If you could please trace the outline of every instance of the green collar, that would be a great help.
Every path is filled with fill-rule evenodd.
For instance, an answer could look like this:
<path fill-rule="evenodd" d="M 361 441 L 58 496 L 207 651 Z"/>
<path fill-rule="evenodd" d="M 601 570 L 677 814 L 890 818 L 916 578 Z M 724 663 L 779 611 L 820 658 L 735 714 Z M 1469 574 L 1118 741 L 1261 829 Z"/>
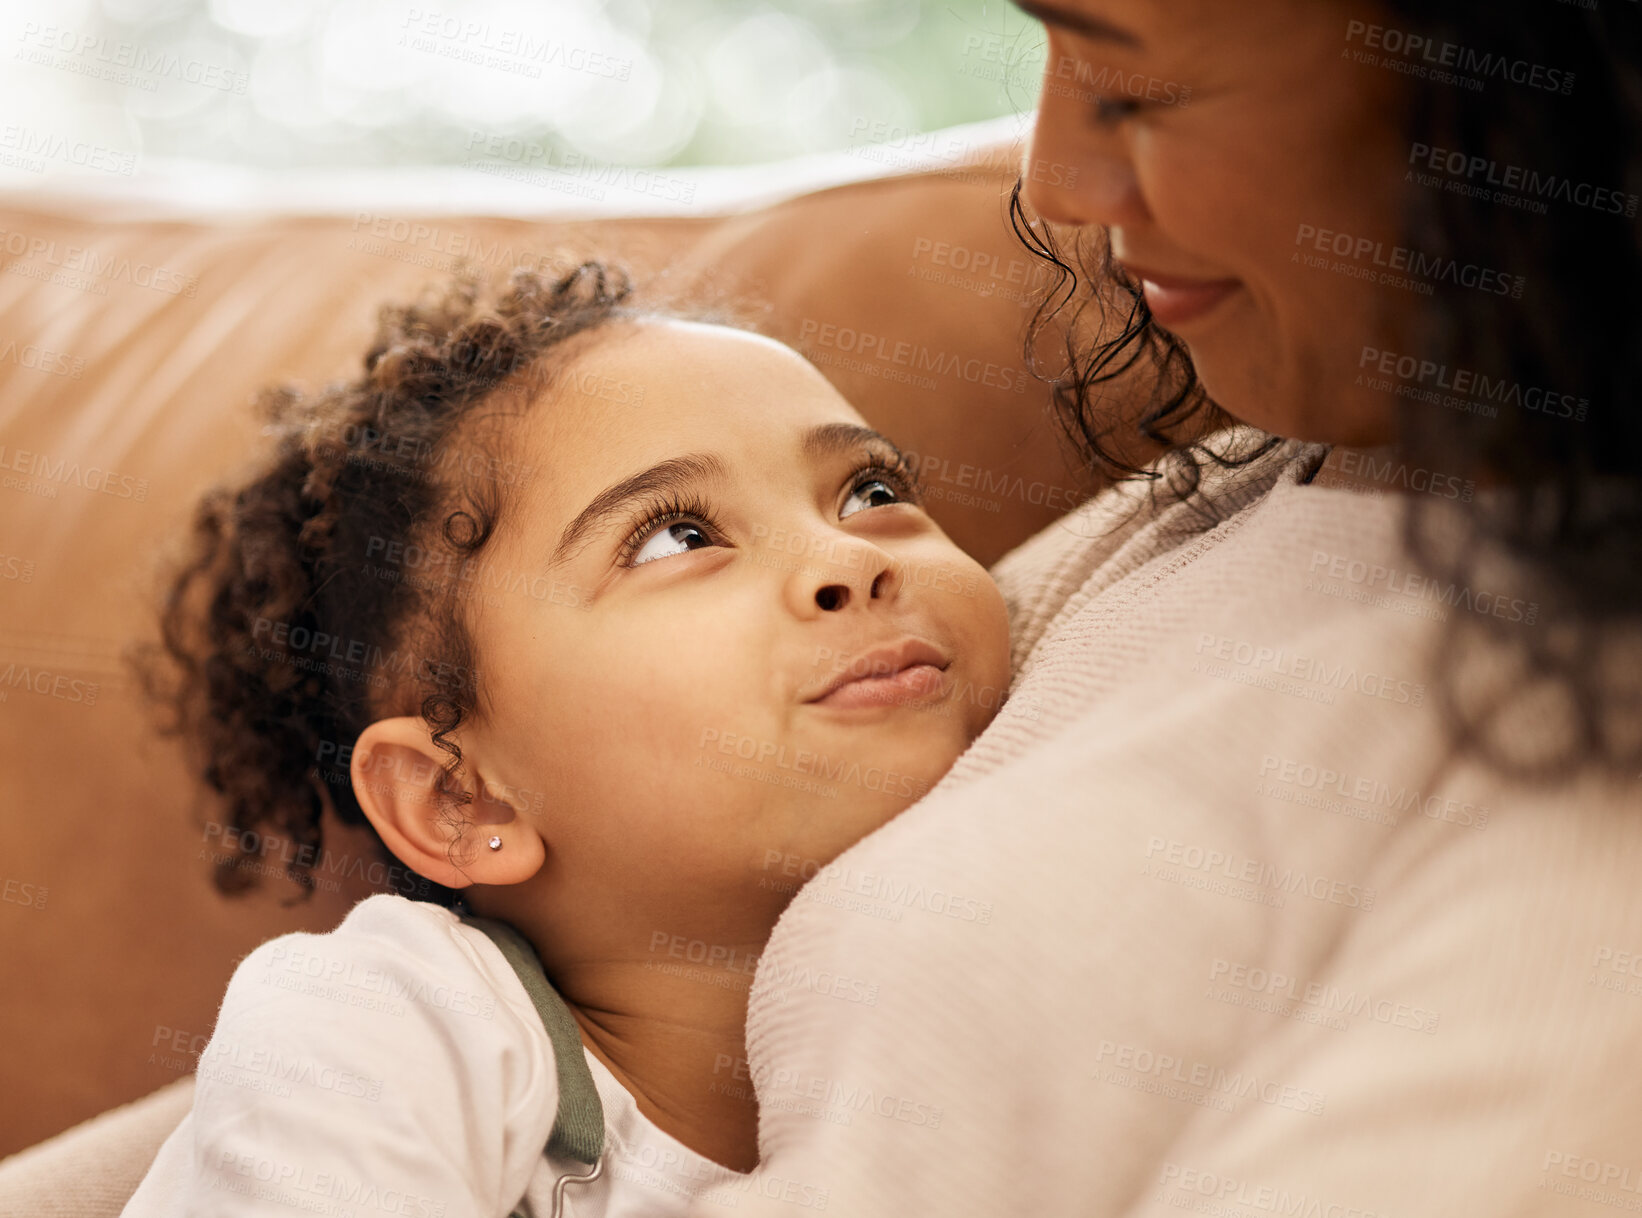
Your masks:
<path fill-rule="evenodd" d="M 578 1027 L 566 1004 L 553 988 L 530 942 L 508 923 L 457 910 L 458 919 L 490 936 L 520 978 L 540 1017 L 552 1044 L 559 1088 L 558 1110 L 545 1153 L 591 1165 L 598 1162 L 605 1146 L 605 1125 L 602 1105 L 586 1058 Z"/>

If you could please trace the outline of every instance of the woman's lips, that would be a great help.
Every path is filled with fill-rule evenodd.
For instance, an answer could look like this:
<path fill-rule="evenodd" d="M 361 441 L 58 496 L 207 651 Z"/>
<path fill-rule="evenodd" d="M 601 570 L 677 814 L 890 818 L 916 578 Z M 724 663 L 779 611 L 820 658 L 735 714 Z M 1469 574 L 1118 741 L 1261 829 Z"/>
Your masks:
<path fill-rule="evenodd" d="M 814 705 L 845 709 L 898 705 L 929 700 L 940 695 L 945 689 L 948 677 L 943 669 L 931 663 L 916 663 L 891 674 L 861 677 L 844 683 L 825 696 L 815 700 Z"/>
<path fill-rule="evenodd" d="M 1241 287 L 1241 281 L 1235 279 L 1217 280 L 1197 280 L 1153 274 L 1130 266 L 1129 272 L 1140 279 L 1147 306 L 1154 320 L 1161 326 L 1171 329 L 1203 316 Z"/>

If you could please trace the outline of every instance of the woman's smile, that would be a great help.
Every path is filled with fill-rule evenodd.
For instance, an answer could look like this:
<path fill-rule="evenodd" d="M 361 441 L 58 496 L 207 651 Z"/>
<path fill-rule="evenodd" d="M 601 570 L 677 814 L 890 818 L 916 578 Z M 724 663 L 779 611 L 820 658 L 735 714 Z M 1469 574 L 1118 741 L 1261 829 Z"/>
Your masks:
<path fill-rule="evenodd" d="M 1204 316 L 1243 286 L 1239 279 L 1204 280 L 1162 274 L 1129 265 L 1129 273 L 1141 281 L 1147 305 L 1154 319 L 1161 325 L 1174 329 Z"/>

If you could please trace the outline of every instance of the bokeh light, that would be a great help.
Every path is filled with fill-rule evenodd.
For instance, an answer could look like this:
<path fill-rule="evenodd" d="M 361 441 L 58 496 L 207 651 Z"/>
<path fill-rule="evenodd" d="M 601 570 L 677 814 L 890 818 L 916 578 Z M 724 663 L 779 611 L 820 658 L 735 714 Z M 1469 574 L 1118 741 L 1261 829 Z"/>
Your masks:
<path fill-rule="evenodd" d="M 12 51 L 0 80 L 0 172 L 7 180 L 85 172 L 125 173 L 150 162 L 201 161 L 259 169 L 473 164 L 501 142 L 516 140 L 548 168 L 570 156 L 629 166 L 747 164 L 845 148 L 896 132 L 917 132 L 1019 112 L 1034 105 L 1043 41 L 1034 23 L 1001 0 L 477 0 L 442 7 L 392 0 L 0 0 L 0 34 Z"/>

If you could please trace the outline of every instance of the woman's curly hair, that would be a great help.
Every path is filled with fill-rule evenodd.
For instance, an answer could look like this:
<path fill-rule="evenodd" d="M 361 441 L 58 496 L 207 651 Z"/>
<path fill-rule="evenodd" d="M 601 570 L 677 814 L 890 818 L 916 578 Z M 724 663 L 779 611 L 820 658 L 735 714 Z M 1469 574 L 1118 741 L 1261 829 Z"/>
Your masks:
<path fill-rule="evenodd" d="M 1498 495 L 1478 495 L 1464 511 L 1464 537 L 1428 526 L 1454 505 L 1409 494 L 1401 525 L 1414 561 L 1447 584 L 1473 588 L 1484 563 L 1504 554 L 1541 601 L 1540 625 L 1529 628 L 1480 613 L 1455 613 L 1437 657 L 1436 690 L 1451 731 L 1452 757 L 1471 755 L 1521 781 L 1554 781 L 1589 763 L 1632 777 L 1642 768 L 1642 742 L 1633 731 L 1642 707 L 1640 674 L 1616 672 L 1605 641 L 1634 638 L 1642 622 L 1642 232 L 1634 210 L 1642 188 L 1642 14 L 1635 3 L 1530 6 L 1503 19 L 1493 0 L 1383 0 L 1390 20 L 1439 43 L 1481 48 L 1506 60 L 1554 66 L 1575 86 L 1558 94 L 1493 83 L 1480 92 L 1433 77 L 1411 77 L 1406 135 L 1411 146 L 1456 150 L 1588 191 L 1601 186 L 1611 202 L 1601 209 L 1553 196 L 1543 211 L 1494 203 L 1491 191 L 1408 188 L 1403 223 L 1409 247 L 1463 265 L 1510 268 L 1528 283 L 1521 299 L 1440 285 L 1409 310 L 1427 366 L 1477 370 L 1502 385 L 1555 391 L 1559 402 L 1583 402 L 1589 412 L 1534 411 L 1505 403 L 1494 414 L 1432 408 L 1414 391 L 1398 395 L 1398 456 L 1406 465 L 1463 480 L 1492 479 Z M 1113 478 L 1153 478 L 1153 500 L 1190 501 L 1208 521 L 1215 507 L 1192 498 L 1208 465 L 1244 465 L 1281 442 L 1225 454 L 1204 440 L 1220 410 L 1204 395 L 1185 344 L 1153 323 L 1140 288 L 1114 265 L 1105 246 L 1063 248 L 1025 213 L 1018 182 L 1010 208 L 1017 235 L 1057 274 L 1032 323 L 1028 357 L 1052 320 L 1062 327 L 1068 367 L 1053 382 L 1057 418 L 1086 459 Z M 1156 387 L 1135 425 L 1167 454 L 1156 470 L 1140 469 L 1115 455 L 1109 394 L 1138 374 Z M 1499 731 L 1518 690 L 1551 693 L 1568 712 L 1568 729 L 1531 757 L 1504 743 Z M 1462 688 L 1461 664 L 1481 647 L 1496 658 L 1491 689 Z"/>
<path fill-rule="evenodd" d="M 384 307 L 360 376 L 307 397 L 283 388 L 262 395 L 274 449 L 253 477 L 208 491 L 196 508 L 186 556 L 168 580 L 161 612 L 161 644 L 142 657 L 139 672 L 148 695 L 171 713 L 164 730 L 187 737 L 200 752 L 203 778 L 225 798 L 227 856 L 218 856 L 214 879 L 220 892 L 239 892 L 255 883 L 251 862 L 258 834 L 279 833 L 297 847 L 284 870 L 311 897 L 326 805 L 349 825 L 368 825 L 343 763 L 364 726 L 388 714 L 420 714 L 447 757 L 445 778 L 455 778 L 463 758 L 451 734 L 479 710 L 479 670 L 463 611 L 468 572 L 497 528 L 509 492 L 536 472 L 482 446 L 485 420 L 506 417 L 502 411 L 480 411 L 505 383 L 539 393 L 565 363 L 546 359 L 555 348 L 616 318 L 635 317 L 625 274 L 588 262 L 560 278 L 516 270 L 504 290 L 491 293 L 478 275 L 464 275 L 412 305 Z M 461 807 L 473 798 L 444 780 L 441 815 L 461 838 Z M 429 882 L 405 893 L 451 904 L 454 891 Z"/>

